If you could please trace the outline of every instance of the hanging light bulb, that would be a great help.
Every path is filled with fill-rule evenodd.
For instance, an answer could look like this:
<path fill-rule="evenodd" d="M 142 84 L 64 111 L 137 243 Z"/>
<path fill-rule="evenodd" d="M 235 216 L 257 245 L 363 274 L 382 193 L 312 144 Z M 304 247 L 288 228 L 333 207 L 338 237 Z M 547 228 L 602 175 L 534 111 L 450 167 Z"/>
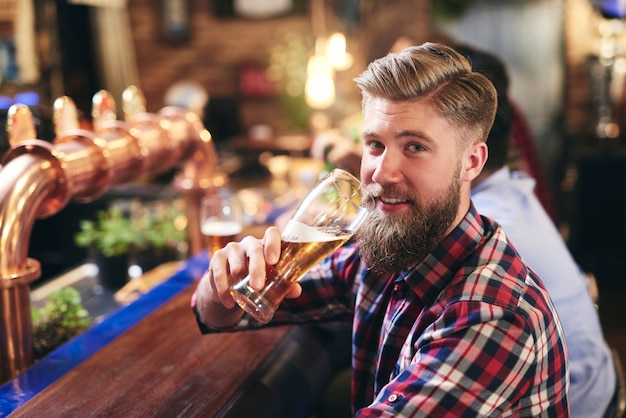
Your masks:
<path fill-rule="evenodd" d="M 317 74 L 312 76 L 308 79 L 305 87 L 306 101 L 311 108 L 318 109 L 326 109 L 332 106 L 335 100 L 335 89 L 334 82 L 331 77 L 329 77 L 323 74 Z"/>
<path fill-rule="evenodd" d="M 326 55 L 331 65 L 337 70 L 342 71 L 347 69 L 352 65 L 353 61 L 352 55 L 346 52 L 346 39 L 344 34 L 340 32 L 337 32 L 331 35 L 326 44 Z"/>
<path fill-rule="evenodd" d="M 305 98 L 306 102 L 311 108 L 318 109 L 326 109 L 333 105 L 335 100 L 334 70 L 328 61 L 325 56 L 318 55 L 314 55 L 308 60 L 307 73 L 307 79 L 305 87 Z"/>
<path fill-rule="evenodd" d="M 334 72 L 332 67 L 330 63 L 324 55 L 316 54 L 309 58 L 307 65 L 307 76 L 311 76 L 315 74 L 321 73 L 328 74 L 332 78 Z"/>

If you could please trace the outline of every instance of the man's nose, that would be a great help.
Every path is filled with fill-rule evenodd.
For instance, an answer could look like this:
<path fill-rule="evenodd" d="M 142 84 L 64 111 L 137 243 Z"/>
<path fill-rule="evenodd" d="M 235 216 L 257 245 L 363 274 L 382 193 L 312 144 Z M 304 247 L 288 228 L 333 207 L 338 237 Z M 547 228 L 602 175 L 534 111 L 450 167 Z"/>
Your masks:
<path fill-rule="evenodd" d="M 399 155 L 388 149 L 382 154 L 381 154 L 377 161 L 372 178 L 376 183 L 382 184 L 397 183 L 401 181 L 402 177 L 402 171 L 401 169 L 402 161 Z"/>

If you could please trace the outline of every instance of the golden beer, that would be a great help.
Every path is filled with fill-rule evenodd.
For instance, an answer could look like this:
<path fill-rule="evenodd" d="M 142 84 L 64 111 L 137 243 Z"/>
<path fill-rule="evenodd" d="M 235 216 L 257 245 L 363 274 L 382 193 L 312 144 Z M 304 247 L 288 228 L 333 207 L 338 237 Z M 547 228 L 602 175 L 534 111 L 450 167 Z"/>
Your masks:
<path fill-rule="evenodd" d="M 237 235 L 241 233 L 242 227 L 239 223 L 231 221 L 223 221 L 209 219 L 202 223 L 201 231 L 204 238 L 203 240 L 206 248 L 207 248 L 210 255 L 214 254 L 218 250 L 222 248 L 227 244 L 236 239 Z"/>
<path fill-rule="evenodd" d="M 361 204 L 361 186 L 359 180 L 345 170 L 335 169 L 321 180 L 302 200 L 281 233 L 281 252 L 279 260 L 274 266 L 266 266 L 266 285 L 259 291 L 249 285 L 249 276 L 230 287 L 230 293 L 238 305 L 262 324 L 270 321 L 279 305 L 296 281 L 300 280 L 310 269 L 350 239 L 365 219 L 367 211 Z"/>
<path fill-rule="evenodd" d="M 283 241 L 281 245 L 281 255 L 277 264 L 271 268 L 277 273 L 275 274 L 290 282 L 296 282 L 313 267 L 338 248 L 350 239 L 351 235 L 340 235 L 331 240 L 314 242 L 295 242 Z"/>
<path fill-rule="evenodd" d="M 248 283 L 244 280 L 240 285 L 230 289 L 230 293 L 240 306 L 247 306 L 248 312 L 253 312 L 256 319 L 264 323 L 269 322 L 278 306 L 294 283 L 300 279 L 312 268 L 351 238 L 353 233 L 325 228 L 314 228 L 290 219 L 282 235 L 281 252 L 279 260 L 274 266 L 266 265 L 266 285 L 262 292 L 258 293 L 249 288 L 243 289 L 248 287 Z"/>
<path fill-rule="evenodd" d="M 266 278 L 267 284 L 261 297 L 256 303 L 262 302 L 265 307 L 269 307 L 274 312 L 280 303 L 288 292 L 294 282 L 299 280 L 313 267 L 350 239 L 351 235 L 340 236 L 333 240 L 318 242 L 293 242 L 283 241 L 281 245 L 281 255 L 277 265 L 266 265 Z M 237 301 L 240 295 L 235 292 L 231 292 Z M 259 321 L 263 318 L 261 313 L 257 313 Z M 268 323 L 272 316 L 262 321 Z"/>

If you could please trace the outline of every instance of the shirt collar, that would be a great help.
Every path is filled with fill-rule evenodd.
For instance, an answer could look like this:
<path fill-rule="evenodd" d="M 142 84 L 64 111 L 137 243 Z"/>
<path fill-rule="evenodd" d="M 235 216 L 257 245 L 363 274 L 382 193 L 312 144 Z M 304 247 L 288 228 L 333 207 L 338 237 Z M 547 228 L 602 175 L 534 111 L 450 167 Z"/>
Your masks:
<path fill-rule="evenodd" d="M 412 269 L 402 273 L 397 279 L 405 281 L 423 303 L 427 303 L 435 298 L 448 283 L 454 275 L 481 243 L 485 241 L 487 235 L 492 233 L 485 230 L 491 227 L 480 217 L 472 203 L 465 217 L 440 243 L 424 260 Z"/>

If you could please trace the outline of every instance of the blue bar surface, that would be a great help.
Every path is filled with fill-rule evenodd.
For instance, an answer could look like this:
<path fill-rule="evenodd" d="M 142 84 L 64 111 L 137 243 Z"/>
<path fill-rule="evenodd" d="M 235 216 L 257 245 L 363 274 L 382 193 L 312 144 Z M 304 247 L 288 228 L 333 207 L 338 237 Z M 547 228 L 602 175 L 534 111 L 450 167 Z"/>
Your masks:
<path fill-rule="evenodd" d="M 7 382 L 0 387 L 0 417 L 7 416 L 26 403 L 47 387 L 93 354 L 139 322 L 166 302 L 189 286 L 204 273 L 208 266 L 208 258 L 206 251 L 187 260 L 182 268 L 168 279 L 158 285 L 129 305 L 120 308 L 110 313 L 106 318 L 83 333 L 62 345 L 31 367 Z"/>

